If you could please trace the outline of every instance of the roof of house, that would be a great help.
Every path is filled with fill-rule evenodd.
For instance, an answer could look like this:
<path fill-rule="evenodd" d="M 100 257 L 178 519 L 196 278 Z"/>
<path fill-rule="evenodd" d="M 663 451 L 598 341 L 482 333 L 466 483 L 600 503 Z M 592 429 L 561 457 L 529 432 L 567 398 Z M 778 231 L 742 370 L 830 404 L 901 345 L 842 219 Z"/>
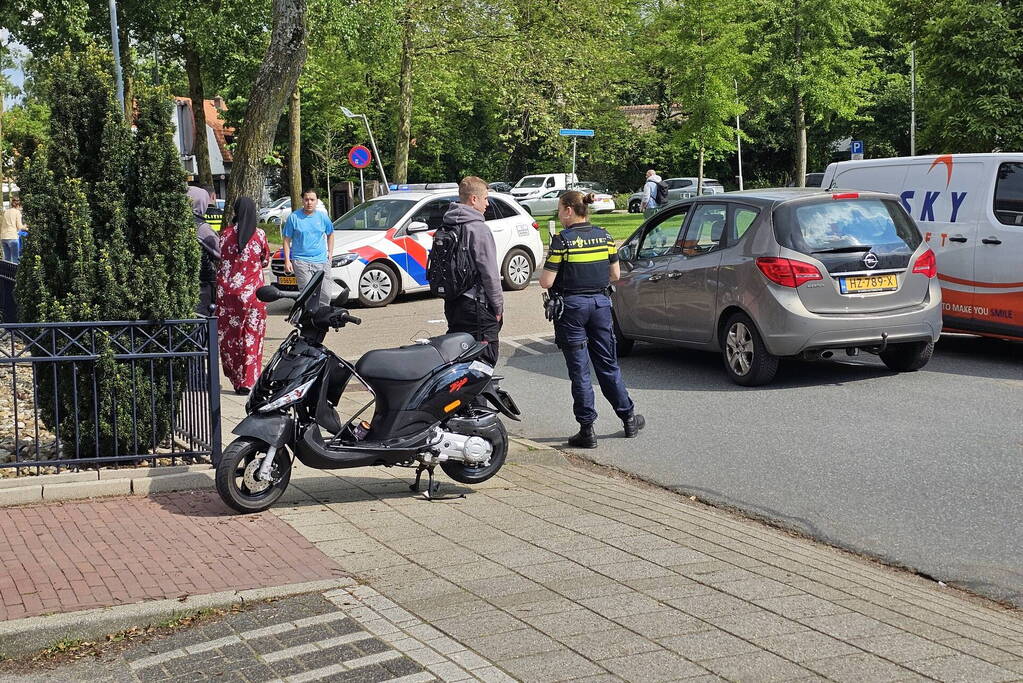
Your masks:
<path fill-rule="evenodd" d="M 225 162 L 233 162 L 232 151 L 228 148 L 226 136 L 235 136 L 235 129 L 226 125 L 220 115 L 221 112 L 226 112 L 227 108 L 222 98 L 204 100 L 204 109 L 206 124 L 212 129 L 223 158 Z M 187 104 L 191 113 L 191 98 L 175 96 L 175 100 L 180 103 Z"/>
<path fill-rule="evenodd" d="M 646 131 L 653 128 L 658 115 L 660 105 L 656 104 L 644 104 L 640 105 L 630 105 L 620 106 L 619 109 L 629 120 L 633 126 L 642 131 Z M 671 106 L 670 117 L 674 117 L 682 114 L 681 105 L 675 104 Z"/>

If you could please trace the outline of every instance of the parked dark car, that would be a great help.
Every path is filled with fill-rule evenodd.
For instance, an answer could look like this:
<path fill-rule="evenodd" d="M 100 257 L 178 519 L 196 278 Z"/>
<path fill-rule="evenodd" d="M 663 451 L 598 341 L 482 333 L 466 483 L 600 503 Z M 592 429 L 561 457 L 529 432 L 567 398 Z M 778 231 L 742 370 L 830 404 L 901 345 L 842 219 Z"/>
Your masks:
<path fill-rule="evenodd" d="M 489 189 L 494 192 L 508 193 L 512 190 L 513 184 L 508 182 L 500 181 L 489 183 Z"/>

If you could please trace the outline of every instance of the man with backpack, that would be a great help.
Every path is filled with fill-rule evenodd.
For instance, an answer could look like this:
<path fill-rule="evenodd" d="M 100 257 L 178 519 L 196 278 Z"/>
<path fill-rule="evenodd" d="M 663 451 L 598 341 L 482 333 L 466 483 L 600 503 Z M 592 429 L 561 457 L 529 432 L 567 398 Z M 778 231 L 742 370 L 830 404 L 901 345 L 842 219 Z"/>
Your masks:
<path fill-rule="evenodd" d="M 650 216 L 665 204 L 667 197 L 667 186 L 655 170 L 649 169 L 646 173 L 646 180 L 643 191 L 643 198 L 641 202 L 641 209 L 643 210 L 645 218 Z"/>
<path fill-rule="evenodd" d="M 448 323 L 448 333 L 463 332 L 471 334 L 479 341 L 487 341 L 488 347 L 481 358 L 491 365 L 496 365 L 498 354 L 498 338 L 503 316 L 503 295 L 495 239 L 484 218 L 488 203 L 488 184 L 478 177 L 468 176 L 459 183 L 459 201 L 450 205 L 443 218 L 443 226 L 435 233 L 428 266 L 428 276 L 432 290 L 445 299 L 445 316 Z"/>

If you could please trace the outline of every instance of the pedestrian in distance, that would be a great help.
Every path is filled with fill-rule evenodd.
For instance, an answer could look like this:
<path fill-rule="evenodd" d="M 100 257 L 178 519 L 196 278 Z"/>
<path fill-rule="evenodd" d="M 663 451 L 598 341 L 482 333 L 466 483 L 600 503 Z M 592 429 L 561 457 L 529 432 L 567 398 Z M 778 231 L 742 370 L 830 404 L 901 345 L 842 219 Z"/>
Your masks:
<path fill-rule="evenodd" d="M 658 189 L 663 180 L 653 169 L 649 169 L 646 173 L 646 179 L 643 190 L 643 197 L 641 201 L 641 208 L 644 214 L 644 218 L 651 216 L 660 208 L 660 203 L 658 200 Z"/>
<path fill-rule="evenodd" d="M 199 274 L 200 296 L 197 313 L 206 317 L 214 314 L 217 274 L 221 258 L 220 245 L 217 235 L 206 221 L 205 214 L 210 202 L 210 196 L 206 189 L 192 186 L 187 189 L 187 194 L 192 207 L 193 217 L 195 222 L 201 257 Z"/>
<path fill-rule="evenodd" d="M 264 284 L 263 271 L 269 263 L 270 251 L 264 231 L 257 227 L 257 213 L 254 201 L 248 197 L 240 197 L 235 201 L 233 210 L 234 222 L 222 229 L 220 236 L 221 252 L 223 256 L 217 278 L 218 339 L 224 372 L 237 394 L 247 394 L 258 378 L 262 368 L 263 342 L 266 326 L 266 305 L 256 298 L 256 290 Z"/>
<path fill-rule="evenodd" d="M 444 311 L 448 326 L 448 333 L 461 332 L 472 334 L 475 339 L 487 343 L 487 348 L 481 358 L 491 365 L 496 365 L 499 352 L 499 333 L 503 323 L 503 310 L 504 302 L 495 239 L 484 218 L 488 203 L 489 188 L 485 181 L 475 176 L 467 176 L 459 184 L 459 201 L 450 205 L 443 218 L 445 229 L 458 230 L 465 242 L 466 248 L 474 264 L 476 277 L 474 284 L 459 295 L 445 299 Z"/>
<path fill-rule="evenodd" d="M 301 292 L 316 272 L 323 272 L 325 277 L 329 277 L 330 259 L 333 254 L 334 239 L 332 222 L 325 212 L 317 210 L 318 195 L 314 190 L 308 189 L 302 193 L 302 210 L 291 212 L 282 230 L 285 273 L 296 275 L 298 288 Z M 320 305 L 329 305 L 329 292 L 326 284 L 320 288 Z"/>
<path fill-rule="evenodd" d="M 591 363 L 602 393 L 623 423 L 625 437 L 634 438 L 645 425 L 643 416 L 636 413 L 634 404 L 625 386 L 617 360 L 617 352 L 612 320 L 611 283 L 621 278 L 615 241 L 605 230 L 588 222 L 589 207 L 596 198 L 592 193 L 585 195 L 577 191 L 568 191 L 560 197 L 557 216 L 564 229 L 552 238 L 548 255 L 540 279 L 540 286 L 562 300 L 563 308 L 555 321 L 555 340 L 565 358 L 571 383 L 574 416 L 581 429 L 567 441 L 570 447 L 594 448 L 598 445 L 593 426 L 597 418 L 590 372 Z"/>
<path fill-rule="evenodd" d="M 3 259 L 17 264 L 20 259 L 20 234 L 25 229 L 23 221 L 20 198 L 11 196 L 10 207 L 4 211 L 0 223 L 0 243 L 2 243 L 2 251 Z"/>

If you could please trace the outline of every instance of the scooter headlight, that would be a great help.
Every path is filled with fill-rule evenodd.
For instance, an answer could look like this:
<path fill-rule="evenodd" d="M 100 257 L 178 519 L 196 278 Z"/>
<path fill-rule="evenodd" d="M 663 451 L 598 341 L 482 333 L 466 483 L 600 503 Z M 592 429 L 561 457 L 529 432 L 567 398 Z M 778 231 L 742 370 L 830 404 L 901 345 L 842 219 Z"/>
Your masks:
<path fill-rule="evenodd" d="M 341 254 L 332 257 L 331 262 L 331 267 L 342 267 L 351 264 L 359 259 L 359 254 L 350 252 Z"/>
<path fill-rule="evenodd" d="M 315 378 L 289 391 L 263 406 L 259 408 L 259 412 L 270 412 L 275 411 L 297 402 L 304 398 L 316 380 Z"/>

